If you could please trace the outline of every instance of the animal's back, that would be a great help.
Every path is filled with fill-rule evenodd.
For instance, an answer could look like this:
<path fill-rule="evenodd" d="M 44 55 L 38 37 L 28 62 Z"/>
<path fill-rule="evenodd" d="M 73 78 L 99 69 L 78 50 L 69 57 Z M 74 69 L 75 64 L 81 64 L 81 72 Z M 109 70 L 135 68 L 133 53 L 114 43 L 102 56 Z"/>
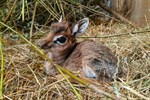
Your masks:
<path fill-rule="evenodd" d="M 97 43 L 93 41 L 83 41 L 79 43 L 78 43 L 72 52 L 68 57 L 64 63 L 63 66 L 72 71 L 79 70 L 84 77 L 91 78 L 101 79 L 102 78 L 112 79 L 116 71 L 117 65 L 117 60 L 116 58 L 108 47 L 105 46 L 101 43 Z"/>

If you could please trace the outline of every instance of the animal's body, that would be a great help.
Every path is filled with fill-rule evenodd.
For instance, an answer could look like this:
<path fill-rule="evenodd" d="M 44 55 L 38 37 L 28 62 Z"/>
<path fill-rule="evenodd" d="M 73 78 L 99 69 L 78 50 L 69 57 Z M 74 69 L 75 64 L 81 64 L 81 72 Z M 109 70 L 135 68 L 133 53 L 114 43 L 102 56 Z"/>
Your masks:
<path fill-rule="evenodd" d="M 98 79 L 103 79 L 112 80 L 114 75 L 115 75 L 117 68 L 117 60 L 116 58 L 110 49 L 101 43 L 97 43 L 93 41 L 89 40 L 86 40 L 78 43 L 75 38 L 79 35 L 83 34 L 88 26 L 89 22 L 88 18 L 85 18 L 81 20 L 74 25 L 72 25 L 67 21 L 63 21 L 61 20 L 57 23 L 52 24 L 51 27 L 49 34 L 44 38 L 40 40 L 39 39 L 38 45 L 42 48 L 49 51 L 48 52 L 47 55 L 48 53 L 49 58 L 53 59 L 54 62 L 66 68 L 71 71 L 79 71 L 79 72 L 82 77 Z M 45 64 L 46 73 L 50 75 L 55 75 L 57 74 L 57 70 L 55 68 L 50 62 L 46 61 Z"/>

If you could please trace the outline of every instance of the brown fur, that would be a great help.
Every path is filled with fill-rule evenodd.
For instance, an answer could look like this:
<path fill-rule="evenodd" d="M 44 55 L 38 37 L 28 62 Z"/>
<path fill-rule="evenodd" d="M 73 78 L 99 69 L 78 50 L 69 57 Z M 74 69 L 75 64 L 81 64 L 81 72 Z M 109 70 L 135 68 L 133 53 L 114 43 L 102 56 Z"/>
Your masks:
<path fill-rule="evenodd" d="M 115 64 L 117 64 L 117 60 L 113 54 L 110 49 L 103 45 L 104 44 L 94 42 L 94 41 L 87 40 L 77 44 L 76 48 L 74 50 L 66 60 L 63 65 L 63 66 L 72 71 L 79 70 L 81 71 L 81 74 L 83 74 L 82 71 L 82 67 L 87 66 L 84 64 L 88 64 L 86 65 L 93 68 L 92 69 L 96 72 L 98 76 L 97 79 L 100 79 L 106 77 L 110 79 L 112 79 L 114 74 L 116 70 L 117 65 Z"/>
<path fill-rule="evenodd" d="M 52 59 L 57 63 L 71 71 L 80 71 L 80 76 L 90 78 L 101 79 L 112 80 L 114 75 L 115 75 L 117 67 L 117 60 L 114 55 L 109 48 L 105 46 L 101 43 L 97 43 L 93 41 L 89 40 L 84 41 L 79 43 L 76 42 L 76 38 L 73 34 L 72 36 L 72 27 L 70 23 L 66 21 L 61 21 L 63 22 L 56 23 L 51 25 L 51 29 L 49 33 L 46 38 L 39 40 L 38 45 L 42 48 L 46 50 L 48 49 L 48 56 Z M 53 39 L 57 36 L 59 36 L 62 35 L 68 38 L 66 43 L 62 45 L 58 45 L 53 42 Z M 49 75 L 53 75 L 57 74 L 57 72 L 53 65 L 51 63 L 47 62 L 45 64 L 46 71 Z"/>

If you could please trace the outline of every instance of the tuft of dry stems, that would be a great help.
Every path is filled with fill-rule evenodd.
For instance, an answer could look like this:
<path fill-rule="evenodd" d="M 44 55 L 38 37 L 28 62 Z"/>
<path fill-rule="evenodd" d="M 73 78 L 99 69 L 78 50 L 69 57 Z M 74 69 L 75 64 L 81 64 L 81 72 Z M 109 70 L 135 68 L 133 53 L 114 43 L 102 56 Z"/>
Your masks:
<path fill-rule="evenodd" d="M 4 48 L 5 64 L 4 89 L 4 98 L 11 99 L 39 99 L 45 100 L 46 99 L 64 99 L 68 100 L 73 99 L 77 99 L 68 82 L 66 82 L 64 78 L 58 76 L 54 77 L 48 76 L 43 72 L 45 72 L 43 66 L 44 60 L 32 50 L 28 44 L 24 44 L 21 39 L 16 41 L 9 40 L 6 33 L 3 39 L 3 43 L 5 44 Z M 114 94 L 118 97 L 122 97 L 125 99 L 143 99 L 147 100 L 150 98 L 149 94 L 150 84 L 150 55 L 149 56 L 150 51 L 149 46 L 150 46 L 149 42 L 150 38 L 150 32 L 143 32 L 145 33 L 130 34 L 105 38 L 91 38 L 97 42 L 102 42 L 112 49 L 118 58 L 118 66 L 122 68 L 126 71 L 126 75 L 122 78 L 120 78 L 120 81 L 115 80 L 114 82 L 108 83 L 103 82 L 97 83 L 98 87 L 102 90 L 104 90 L 106 94 Z M 86 32 L 88 37 L 93 36 L 103 36 L 114 35 L 123 33 L 127 33 L 140 31 L 144 31 L 146 29 L 134 29 L 127 25 L 122 24 L 118 23 L 119 24 L 108 25 L 107 27 L 102 25 L 96 26 L 91 26 Z M 75 83 L 72 83 L 81 96 L 83 100 L 89 100 L 93 99 L 97 100 L 102 99 L 107 99 L 107 97 L 103 95 L 98 94 L 83 85 Z M 78 40 L 82 42 L 83 38 L 80 38 Z M 17 44 L 18 41 L 21 42 Z"/>

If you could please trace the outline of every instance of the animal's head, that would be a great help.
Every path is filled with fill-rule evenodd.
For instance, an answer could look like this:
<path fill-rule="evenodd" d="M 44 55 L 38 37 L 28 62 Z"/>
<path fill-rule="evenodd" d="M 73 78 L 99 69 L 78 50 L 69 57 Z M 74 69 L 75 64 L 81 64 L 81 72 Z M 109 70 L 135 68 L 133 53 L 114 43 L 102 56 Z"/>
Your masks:
<path fill-rule="evenodd" d="M 71 48 L 76 44 L 76 36 L 82 35 L 85 31 L 87 28 L 89 24 L 89 19 L 87 18 L 85 18 L 79 21 L 75 24 L 73 25 L 67 21 L 63 20 L 61 19 L 63 18 L 61 18 L 58 23 L 53 23 L 50 28 L 50 31 L 46 37 L 38 41 L 38 46 L 42 48 L 43 49 L 49 49 L 53 52 L 56 52 L 60 54 L 58 55 L 63 55 L 65 53 L 70 52 L 68 51 L 72 49 Z"/>

